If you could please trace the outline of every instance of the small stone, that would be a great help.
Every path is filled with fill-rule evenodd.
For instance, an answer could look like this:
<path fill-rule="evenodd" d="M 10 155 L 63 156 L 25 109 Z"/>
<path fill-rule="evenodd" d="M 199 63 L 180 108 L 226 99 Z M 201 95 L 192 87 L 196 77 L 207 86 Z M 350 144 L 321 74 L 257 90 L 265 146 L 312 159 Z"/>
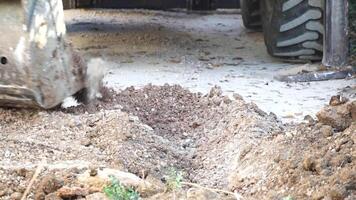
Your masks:
<path fill-rule="evenodd" d="M 340 105 L 346 103 L 348 101 L 350 101 L 345 97 L 343 97 L 339 95 L 334 95 L 336 96 L 332 96 L 329 102 L 329 105 L 334 106 Z"/>
<path fill-rule="evenodd" d="M 321 192 L 320 191 L 316 191 L 312 196 L 312 200 L 322 200 L 323 199 L 325 195 Z"/>
<path fill-rule="evenodd" d="M 60 198 L 56 193 L 53 193 L 49 194 L 45 196 L 45 200 L 62 200 L 62 198 Z"/>
<path fill-rule="evenodd" d="M 276 163 L 279 163 L 281 160 L 280 155 L 279 155 L 277 156 L 272 160 Z"/>
<path fill-rule="evenodd" d="M 328 196 L 331 198 L 329 199 L 336 200 L 343 200 L 344 198 L 343 194 L 339 191 L 335 189 L 331 189 L 333 190 L 330 190 Z"/>
<path fill-rule="evenodd" d="M 129 116 L 129 122 L 138 122 L 139 120 L 140 119 L 136 116 Z"/>
<path fill-rule="evenodd" d="M 90 168 L 89 174 L 91 175 L 89 176 L 96 176 L 98 172 L 97 173 L 97 169 L 93 168 Z"/>
<path fill-rule="evenodd" d="M 276 114 L 272 112 L 271 111 L 268 115 L 269 118 L 277 120 L 278 118 Z"/>
<path fill-rule="evenodd" d="M 353 121 L 356 121 L 356 101 L 354 101 L 350 103 L 349 102 L 348 107 L 347 105 L 349 112 L 350 110 L 351 116 Z"/>
<path fill-rule="evenodd" d="M 233 94 L 233 98 L 236 100 L 243 100 L 243 98 L 240 94 L 234 93 Z"/>
<path fill-rule="evenodd" d="M 329 169 L 325 169 L 323 170 L 319 173 L 319 174 L 323 176 L 331 176 L 333 172 Z"/>
<path fill-rule="evenodd" d="M 342 104 L 337 106 L 327 106 L 317 113 L 317 117 L 319 121 L 325 125 L 328 125 L 334 128 L 338 131 L 342 131 L 349 127 L 351 124 L 352 120 L 350 106 L 351 102 L 346 104 Z"/>
<path fill-rule="evenodd" d="M 192 128 L 195 129 L 199 127 L 200 126 L 202 125 L 198 122 L 193 122 L 191 125 Z M 187 135 L 186 134 L 186 136 L 187 136 Z"/>
<path fill-rule="evenodd" d="M 202 189 L 194 188 L 192 188 L 188 190 L 187 195 L 187 200 L 203 200 L 216 199 L 220 199 L 217 193 Z"/>
<path fill-rule="evenodd" d="M 7 192 L 6 190 L 0 190 L 0 197 L 4 196 L 8 193 Z"/>
<path fill-rule="evenodd" d="M 222 91 L 221 87 L 217 86 L 215 86 L 212 88 L 211 89 L 209 93 L 209 97 L 211 98 L 215 96 L 217 96 L 217 97 L 222 95 Z"/>
<path fill-rule="evenodd" d="M 193 142 L 192 139 L 188 139 L 190 138 L 186 139 L 183 141 L 182 147 L 185 148 L 189 147 Z"/>
<path fill-rule="evenodd" d="M 304 170 L 309 171 L 315 171 L 316 163 L 315 165 L 315 160 L 313 158 L 309 157 L 307 158 L 305 158 L 303 162 L 303 166 Z"/>
<path fill-rule="evenodd" d="M 343 167 L 347 164 L 352 162 L 352 157 L 349 155 L 340 155 L 333 157 L 330 163 L 332 166 L 339 167 Z"/>
<path fill-rule="evenodd" d="M 56 176 L 50 175 L 48 175 L 44 177 L 39 184 L 35 193 L 35 199 L 38 200 L 42 200 L 44 199 L 46 195 L 50 194 L 56 191 L 64 185 L 64 181 L 55 177 Z"/>
<path fill-rule="evenodd" d="M 24 177 L 26 177 L 27 173 L 27 170 L 25 168 L 21 168 L 16 170 L 17 175 Z"/>
<path fill-rule="evenodd" d="M 305 122 L 306 121 L 310 124 L 314 124 L 315 122 L 314 118 L 311 116 L 310 115 L 306 115 L 304 118 Z"/>
<path fill-rule="evenodd" d="M 78 187 L 68 188 L 70 187 L 62 187 L 57 191 L 57 195 L 63 199 L 72 199 L 74 198 L 87 196 L 89 194 L 88 189 L 86 189 Z"/>
<path fill-rule="evenodd" d="M 109 200 L 109 199 L 105 194 L 101 193 L 93 193 L 95 194 L 91 194 L 87 196 L 86 195 L 86 200 Z"/>
<path fill-rule="evenodd" d="M 85 146 L 86 147 L 90 146 L 91 144 L 92 146 L 92 143 L 90 139 L 89 138 L 85 138 L 81 141 L 81 145 Z"/>
<path fill-rule="evenodd" d="M 217 106 L 219 106 L 221 104 L 222 100 L 220 97 L 216 96 L 215 95 L 212 99 L 212 102 Z"/>
<path fill-rule="evenodd" d="M 327 138 L 328 137 L 332 136 L 333 135 L 333 131 L 332 127 L 327 125 L 323 125 L 320 129 L 320 133 L 324 135 L 323 136 Z"/>
<path fill-rule="evenodd" d="M 224 96 L 223 98 L 223 102 L 226 104 L 230 104 L 232 101 L 228 96 Z"/>
<path fill-rule="evenodd" d="M 22 193 L 18 192 L 13 192 L 15 193 L 11 194 L 10 199 L 13 200 L 20 200 L 22 197 Z"/>
<path fill-rule="evenodd" d="M 326 174 L 328 174 L 328 170 L 327 168 L 329 164 L 328 160 L 326 158 L 322 158 L 318 160 L 315 165 L 315 169 L 317 173 L 321 175 L 322 174 L 328 175 Z"/>

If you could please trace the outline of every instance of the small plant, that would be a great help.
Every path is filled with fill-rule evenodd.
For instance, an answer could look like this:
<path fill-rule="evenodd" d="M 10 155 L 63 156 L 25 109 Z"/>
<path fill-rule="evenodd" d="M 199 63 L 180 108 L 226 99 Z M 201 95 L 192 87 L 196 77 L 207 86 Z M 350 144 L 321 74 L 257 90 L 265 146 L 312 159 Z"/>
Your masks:
<path fill-rule="evenodd" d="M 113 176 L 111 176 L 111 184 L 109 185 L 104 188 L 104 192 L 109 199 L 114 200 L 138 200 L 139 198 L 139 193 L 133 189 L 132 188 L 128 188 L 124 186 Z"/>
<path fill-rule="evenodd" d="M 174 191 L 180 188 L 181 188 L 183 179 L 183 173 L 181 171 L 177 171 L 177 170 L 173 168 L 171 169 L 170 169 L 168 174 L 166 178 L 166 186 L 168 191 Z"/>
<path fill-rule="evenodd" d="M 288 197 L 285 197 L 281 200 L 293 200 L 293 197 L 291 196 L 286 196 Z"/>

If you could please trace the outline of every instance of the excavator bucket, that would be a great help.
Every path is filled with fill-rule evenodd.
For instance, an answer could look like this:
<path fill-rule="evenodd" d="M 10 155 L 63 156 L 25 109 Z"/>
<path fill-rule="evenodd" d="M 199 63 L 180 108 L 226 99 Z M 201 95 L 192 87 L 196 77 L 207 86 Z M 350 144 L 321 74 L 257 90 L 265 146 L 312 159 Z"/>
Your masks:
<path fill-rule="evenodd" d="M 85 87 L 86 66 L 81 57 L 73 51 L 71 47 L 65 40 L 66 30 L 64 21 L 62 0 L 0 0 L 0 42 L 0 106 L 13 107 L 38 107 L 48 109 L 56 106 L 61 103 L 63 99 L 75 93 Z"/>

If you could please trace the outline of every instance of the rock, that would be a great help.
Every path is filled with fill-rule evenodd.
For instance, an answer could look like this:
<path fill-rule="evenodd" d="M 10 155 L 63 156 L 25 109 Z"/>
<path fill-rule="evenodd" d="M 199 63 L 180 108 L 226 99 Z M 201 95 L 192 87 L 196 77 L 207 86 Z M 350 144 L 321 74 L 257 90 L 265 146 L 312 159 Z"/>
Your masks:
<path fill-rule="evenodd" d="M 350 108 L 354 106 L 350 106 L 350 104 L 354 104 L 353 103 L 349 103 L 336 106 L 327 106 L 317 113 L 317 117 L 319 121 L 320 122 L 326 125 L 328 125 L 334 128 L 338 131 L 342 131 L 349 127 L 350 126 L 352 121 L 351 112 Z"/>
<path fill-rule="evenodd" d="M 81 140 L 81 145 L 88 147 L 88 146 L 92 145 L 92 143 L 90 139 L 91 138 L 85 138 Z"/>
<path fill-rule="evenodd" d="M 24 168 L 20 168 L 16 170 L 17 175 L 24 177 L 26 177 L 27 174 L 27 170 Z"/>
<path fill-rule="evenodd" d="M 336 96 L 332 96 L 329 102 L 329 105 L 334 106 L 340 105 L 345 103 L 349 101 L 350 100 L 345 97 L 343 97 L 339 95 L 334 95 Z"/>
<path fill-rule="evenodd" d="M 197 122 L 193 122 L 190 126 L 194 129 L 199 128 L 197 127 L 201 126 L 201 123 Z M 189 135 L 184 135 L 187 136 Z"/>
<path fill-rule="evenodd" d="M 175 200 L 173 199 L 182 200 L 187 200 L 186 195 L 186 193 L 182 191 L 178 191 L 180 190 L 174 192 L 166 192 L 160 193 L 148 198 L 145 198 L 145 200 Z"/>
<path fill-rule="evenodd" d="M 315 169 L 318 174 L 322 174 L 326 175 L 328 173 L 328 169 L 327 168 L 329 164 L 329 163 L 328 159 L 324 158 L 322 158 L 318 160 L 315 165 Z"/>
<path fill-rule="evenodd" d="M 98 172 L 96 171 L 98 170 L 94 167 L 90 167 L 90 171 L 89 172 L 90 176 L 96 176 Z"/>
<path fill-rule="evenodd" d="M 60 198 L 56 193 L 53 193 L 49 194 L 45 196 L 45 200 L 62 200 L 62 198 Z"/>
<path fill-rule="evenodd" d="M 249 108 L 253 109 L 256 113 L 263 117 L 267 116 L 267 113 L 260 109 L 257 105 L 257 104 L 250 102 L 252 103 L 247 104 L 249 105 Z"/>
<path fill-rule="evenodd" d="M 4 196 L 8 193 L 7 192 L 6 190 L 0 190 L 0 197 Z"/>
<path fill-rule="evenodd" d="M 327 125 L 323 125 L 320 129 L 320 133 L 325 137 L 329 137 L 333 135 L 333 130 L 331 126 Z"/>
<path fill-rule="evenodd" d="M 305 122 L 306 121 L 310 124 L 314 124 L 315 122 L 314 118 L 311 116 L 310 115 L 306 115 L 304 118 Z"/>
<path fill-rule="evenodd" d="M 10 199 L 13 200 L 20 200 L 22 197 L 22 193 L 18 192 L 15 192 L 11 194 Z"/>
<path fill-rule="evenodd" d="M 35 200 L 41 200 L 45 199 L 45 196 L 52 193 L 56 191 L 64 185 L 64 181 L 55 177 L 56 176 L 50 175 L 48 175 L 44 177 L 40 182 L 35 193 Z"/>
<path fill-rule="evenodd" d="M 331 200 L 344 200 L 344 196 L 341 191 L 340 191 L 336 189 L 333 189 L 329 191 L 328 194 L 328 198 L 329 196 Z"/>
<path fill-rule="evenodd" d="M 220 199 L 218 194 L 210 191 L 196 188 L 192 188 L 187 191 L 187 200 L 207 200 L 216 199 Z"/>
<path fill-rule="evenodd" d="M 316 191 L 312 196 L 312 200 L 322 200 L 323 199 L 325 195 L 324 196 L 323 192 L 320 191 Z"/>
<path fill-rule="evenodd" d="M 95 194 L 91 194 L 87 196 L 86 195 L 86 200 L 109 200 L 109 199 L 105 194 L 101 193 L 93 193 Z"/>
<path fill-rule="evenodd" d="M 233 93 L 233 98 L 236 100 L 243 101 L 243 97 L 239 94 L 235 93 Z"/>
<path fill-rule="evenodd" d="M 211 89 L 209 93 L 209 97 L 211 98 L 215 96 L 219 97 L 220 96 L 222 95 L 222 91 L 221 87 L 217 86 L 215 86 L 212 88 Z"/>
<path fill-rule="evenodd" d="M 352 162 L 352 157 L 349 155 L 336 155 L 338 156 L 334 156 L 330 162 L 331 165 L 335 167 L 341 167 L 341 169 L 345 165 Z"/>
<path fill-rule="evenodd" d="M 212 101 L 214 105 L 219 106 L 221 104 L 222 100 L 222 98 L 218 96 L 214 96 L 213 98 L 212 96 Z"/>
<path fill-rule="evenodd" d="M 354 121 L 355 123 L 356 119 L 356 101 L 354 101 L 352 102 L 347 105 L 348 107 L 348 109 L 351 113 L 352 121 Z"/>
<path fill-rule="evenodd" d="M 303 162 L 303 169 L 307 171 L 314 171 L 316 170 L 316 166 L 315 159 L 311 158 L 312 157 L 308 157 L 304 159 Z"/>
<path fill-rule="evenodd" d="M 84 188 L 76 187 L 70 187 L 72 188 L 66 187 L 62 187 L 56 192 L 57 194 L 57 196 L 61 197 L 63 199 L 74 199 L 80 197 L 84 197 L 88 195 L 89 193 L 88 189 Z"/>
<path fill-rule="evenodd" d="M 228 96 L 224 96 L 223 98 L 223 102 L 226 104 L 230 104 L 232 101 Z"/>
<path fill-rule="evenodd" d="M 95 176 L 90 176 L 90 170 L 87 171 L 80 175 L 78 175 L 78 182 L 88 186 L 94 188 L 102 189 L 105 186 L 111 181 L 111 177 L 113 176 L 121 183 L 125 186 L 134 188 L 140 193 L 141 197 L 144 197 L 151 196 L 158 193 L 163 191 L 162 190 L 160 186 L 159 188 L 157 185 L 140 178 L 137 176 L 133 174 L 113 169 L 105 168 L 104 169 L 98 170 L 97 171 L 97 175 Z"/>

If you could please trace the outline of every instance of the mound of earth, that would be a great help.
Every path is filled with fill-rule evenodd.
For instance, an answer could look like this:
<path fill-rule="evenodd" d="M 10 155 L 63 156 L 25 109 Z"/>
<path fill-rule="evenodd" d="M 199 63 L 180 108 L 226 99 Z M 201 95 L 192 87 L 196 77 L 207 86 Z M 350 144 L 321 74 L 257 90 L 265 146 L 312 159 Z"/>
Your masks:
<path fill-rule="evenodd" d="M 294 124 L 282 124 L 273 113 L 265 113 L 252 103 L 246 103 L 237 93 L 232 100 L 222 95 L 221 89 L 215 87 L 206 95 L 192 93 L 177 85 L 153 86 L 149 85 L 141 89 L 129 88 L 119 93 L 105 90 L 103 99 L 94 103 L 64 110 L 60 109 L 49 111 L 6 109 L 0 109 L 0 199 L 20 199 L 39 165 L 45 166 L 32 186 L 27 199 L 102 199 L 102 184 L 98 186 L 104 172 L 108 171 L 119 174 L 124 173 L 135 180 L 146 181 L 155 186 L 147 192 L 134 184 L 146 199 L 170 199 L 174 196 L 183 199 L 230 199 L 243 197 L 243 199 L 281 199 L 287 197 L 294 199 L 355 199 L 356 174 L 355 155 L 356 126 L 355 101 L 343 101 L 327 107 L 318 114 L 319 120 L 309 119 L 308 123 Z M 183 172 L 184 182 L 191 182 L 174 192 L 165 192 L 165 176 L 171 168 Z M 235 192 L 235 196 L 205 189 L 195 185 Z M 97 187 L 79 181 L 86 173 Z"/>

